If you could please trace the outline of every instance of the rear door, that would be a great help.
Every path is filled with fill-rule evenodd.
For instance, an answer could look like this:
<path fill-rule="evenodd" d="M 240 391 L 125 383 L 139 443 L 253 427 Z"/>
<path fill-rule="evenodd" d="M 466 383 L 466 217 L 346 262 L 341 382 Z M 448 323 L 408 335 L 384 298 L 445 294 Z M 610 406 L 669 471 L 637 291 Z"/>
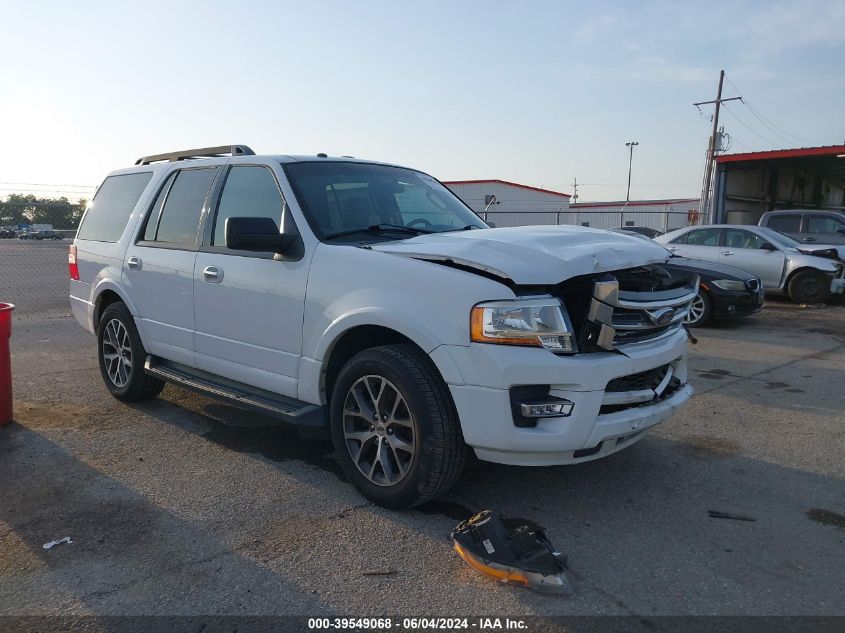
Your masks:
<path fill-rule="evenodd" d="M 196 258 L 193 275 L 196 315 L 195 349 L 198 367 L 224 377 L 291 397 L 297 397 L 299 365 L 302 347 L 302 331 L 308 264 L 301 242 L 286 255 L 229 250 L 225 245 L 225 221 L 232 217 L 269 217 L 286 233 L 296 234 L 297 230 L 280 188 L 278 175 L 269 164 L 251 159 L 234 159 L 229 167 L 206 219 L 202 246 Z"/>
<path fill-rule="evenodd" d="M 710 227 L 697 229 L 685 233 L 669 243 L 666 247 L 673 253 L 686 258 L 713 262 L 718 262 L 720 257 L 719 237 L 721 229 Z"/>
<path fill-rule="evenodd" d="M 767 240 L 753 232 L 747 230 L 735 228 L 725 228 L 724 233 L 724 246 L 721 250 L 721 263 L 730 265 L 755 275 L 761 279 L 765 288 L 770 289 L 778 288 L 784 271 L 785 255 Z"/>
<path fill-rule="evenodd" d="M 194 316 L 193 272 L 198 244 L 200 219 L 207 201 L 209 192 L 219 170 L 218 166 L 202 166 L 177 170 L 168 176 L 158 192 L 135 241 L 128 248 L 124 259 L 123 282 L 131 295 L 139 314 L 137 321 L 149 353 L 191 366 L 195 365 L 193 339 L 195 323 Z"/>

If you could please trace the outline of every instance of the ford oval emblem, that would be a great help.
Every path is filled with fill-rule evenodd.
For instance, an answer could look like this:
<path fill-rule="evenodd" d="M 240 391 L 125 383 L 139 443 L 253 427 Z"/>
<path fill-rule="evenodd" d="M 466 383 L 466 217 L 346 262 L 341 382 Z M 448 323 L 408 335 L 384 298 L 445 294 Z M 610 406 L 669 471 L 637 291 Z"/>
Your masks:
<path fill-rule="evenodd" d="M 671 323 L 677 312 L 676 309 L 669 307 L 665 307 L 654 310 L 647 310 L 646 313 L 649 319 L 657 326 L 664 326 Z"/>

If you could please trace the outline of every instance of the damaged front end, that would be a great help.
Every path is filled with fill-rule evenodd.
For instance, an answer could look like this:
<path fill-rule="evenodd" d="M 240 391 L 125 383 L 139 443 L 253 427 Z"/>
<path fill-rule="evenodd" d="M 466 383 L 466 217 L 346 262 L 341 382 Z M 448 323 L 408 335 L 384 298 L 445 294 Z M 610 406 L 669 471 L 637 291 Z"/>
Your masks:
<path fill-rule="evenodd" d="M 698 275 L 653 264 L 636 268 L 570 279 L 550 289 L 550 293 L 562 300 L 574 325 L 580 351 L 613 351 L 624 345 L 649 342 L 670 335 L 683 327 L 684 319 L 688 315 L 691 303 L 698 293 L 699 280 Z"/>

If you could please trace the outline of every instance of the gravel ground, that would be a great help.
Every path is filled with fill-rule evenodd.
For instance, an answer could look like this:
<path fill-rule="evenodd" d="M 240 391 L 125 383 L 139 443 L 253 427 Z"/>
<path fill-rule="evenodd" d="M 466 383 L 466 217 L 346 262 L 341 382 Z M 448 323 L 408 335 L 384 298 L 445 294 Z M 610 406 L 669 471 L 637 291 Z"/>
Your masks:
<path fill-rule="evenodd" d="M 207 614 L 485 615 L 638 614 L 845 614 L 845 482 L 845 398 L 845 308 L 803 309 L 785 302 L 770 302 L 761 315 L 697 331 L 700 341 L 691 351 L 691 373 L 696 395 L 685 409 L 638 444 L 610 458 L 577 466 L 539 469 L 473 464 L 447 499 L 407 512 L 390 512 L 365 502 L 342 477 L 325 441 L 303 439 L 270 421 L 169 385 L 158 400 L 129 407 L 109 397 L 97 369 L 93 339 L 66 315 L 67 308 L 47 301 L 40 311 L 22 301 L 12 339 L 16 422 L 0 431 L 0 614 Z M 575 592 L 570 596 L 546 596 L 489 581 L 468 569 L 452 551 L 448 537 L 453 526 L 470 512 L 485 508 L 539 522 L 569 559 Z M 709 518 L 709 509 L 751 516 L 754 522 Z M 74 541 L 44 551 L 42 544 L 67 536 Z"/>

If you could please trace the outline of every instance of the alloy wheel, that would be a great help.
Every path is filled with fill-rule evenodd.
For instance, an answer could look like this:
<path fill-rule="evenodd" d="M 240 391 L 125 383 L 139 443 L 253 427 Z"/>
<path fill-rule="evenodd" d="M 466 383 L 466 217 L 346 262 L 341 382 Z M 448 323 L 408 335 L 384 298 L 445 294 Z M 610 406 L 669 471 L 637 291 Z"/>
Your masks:
<path fill-rule="evenodd" d="M 692 300 L 688 314 L 685 316 L 684 321 L 687 324 L 692 324 L 698 322 L 703 316 L 706 309 L 704 301 L 700 295 L 696 295 L 696 297 Z"/>
<path fill-rule="evenodd" d="M 103 336 L 102 347 L 102 355 L 105 365 L 107 374 L 111 382 L 118 388 L 123 388 L 129 383 L 132 371 L 132 352 L 128 331 L 121 321 L 117 319 L 112 319 L 106 324 Z"/>
<path fill-rule="evenodd" d="M 402 481 L 411 469 L 417 446 L 417 424 L 404 398 L 396 386 L 382 376 L 367 375 L 358 379 L 350 388 L 344 401 L 343 414 L 343 430 L 346 447 L 356 467 L 370 482 L 382 486 L 393 486 Z"/>

